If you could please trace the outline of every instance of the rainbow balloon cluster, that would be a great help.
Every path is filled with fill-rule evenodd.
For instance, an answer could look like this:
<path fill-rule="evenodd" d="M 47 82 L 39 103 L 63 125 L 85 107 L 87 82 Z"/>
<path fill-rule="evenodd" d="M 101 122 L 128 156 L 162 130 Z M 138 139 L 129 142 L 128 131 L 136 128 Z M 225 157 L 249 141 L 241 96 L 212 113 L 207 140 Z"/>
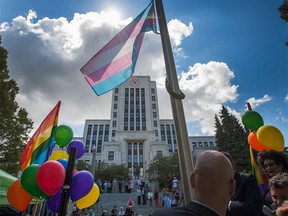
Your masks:
<path fill-rule="evenodd" d="M 280 130 L 275 127 L 271 125 L 264 125 L 264 123 L 263 119 L 260 114 L 254 111 L 250 110 L 247 110 L 242 116 L 242 122 L 246 128 L 250 129 L 251 131 L 248 137 L 248 142 L 251 147 L 255 150 L 257 151 L 270 150 L 283 151 L 284 149 L 284 138 Z"/>
<path fill-rule="evenodd" d="M 47 161 L 41 165 L 36 164 L 32 164 L 23 171 L 21 178 L 12 183 L 8 189 L 7 193 L 7 197 L 9 204 L 20 211 L 24 211 L 30 203 L 33 197 L 41 198 L 47 201 L 47 206 L 49 210 L 55 213 L 59 211 L 61 200 L 63 186 L 66 174 L 66 170 L 68 165 L 69 153 L 71 152 L 71 148 L 76 148 L 76 159 L 82 157 L 85 151 L 85 147 L 83 142 L 77 140 L 71 141 L 73 137 L 73 132 L 71 128 L 65 125 L 59 125 L 54 132 L 54 140 L 58 146 L 62 147 L 62 150 L 53 152 Z M 86 208 L 94 204 L 98 200 L 100 193 L 98 186 L 94 182 L 94 178 L 91 173 L 85 170 L 81 171 L 74 170 L 70 186 L 70 199 L 76 203 L 77 208 L 82 209 Z M 66 151 L 64 151 L 63 147 L 67 147 Z"/>

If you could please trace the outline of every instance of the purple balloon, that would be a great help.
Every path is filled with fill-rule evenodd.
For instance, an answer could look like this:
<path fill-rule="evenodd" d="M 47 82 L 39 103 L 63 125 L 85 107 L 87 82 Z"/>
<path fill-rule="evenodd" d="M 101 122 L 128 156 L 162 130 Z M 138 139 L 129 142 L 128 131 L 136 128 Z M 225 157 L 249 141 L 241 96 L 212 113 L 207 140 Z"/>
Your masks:
<path fill-rule="evenodd" d="M 94 179 L 91 173 L 85 170 L 83 170 L 78 172 L 73 176 L 70 187 L 70 197 L 72 201 L 76 201 L 87 195 L 91 190 L 93 186 L 94 182 Z"/>
<path fill-rule="evenodd" d="M 59 210 L 60 204 L 61 202 L 62 190 L 59 191 L 53 196 L 48 200 L 47 201 L 47 206 L 50 211 L 54 212 L 58 212 Z"/>
<path fill-rule="evenodd" d="M 69 144 L 67 149 L 67 153 L 70 154 L 71 148 L 74 147 L 76 148 L 76 159 L 80 158 L 81 157 L 82 157 L 85 152 L 85 146 L 83 142 L 79 140 L 75 140 L 71 142 L 69 143 L 71 144 Z"/>

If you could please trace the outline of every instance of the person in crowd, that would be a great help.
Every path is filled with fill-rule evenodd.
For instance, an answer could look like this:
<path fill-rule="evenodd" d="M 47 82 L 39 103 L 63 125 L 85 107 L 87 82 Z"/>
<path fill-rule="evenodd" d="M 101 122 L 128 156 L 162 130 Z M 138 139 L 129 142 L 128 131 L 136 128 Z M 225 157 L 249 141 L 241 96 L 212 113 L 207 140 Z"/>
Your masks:
<path fill-rule="evenodd" d="M 125 193 L 129 193 L 130 191 L 129 192 L 130 187 L 129 189 L 129 182 L 127 178 L 124 185 L 125 185 Z"/>
<path fill-rule="evenodd" d="M 176 200 L 177 206 L 178 206 L 180 198 L 180 194 L 179 189 L 176 189 L 175 194 L 174 192 L 174 196 Z"/>
<path fill-rule="evenodd" d="M 118 216 L 124 216 L 125 214 L 125 210 L 124 212 L 123 207 L 120 207 L 120 209 L 118 213 Z"/>
<path fill-rule="evenodd" d="M 147 199 L 146 195 L 146 191 L 144 186 L 141 191 L 142 199 L 142 204 L 145 205 L 146 205 L 146 197 Z"/>
<path fill-rule="evenodd" d="M 163 188 L 162 193 L 162 207 L 164 207 L 164 198 L 167 196 L 165 195 L 169 192 L 165 189 L 167 188 Z"/>
<path fill-rule="evenodd" d="M 129 193 L 133 193 L 134 191 L 134 181 L 132 177 L 129 181 L 128 190 L 129 188 Z"/>
<path fill-rule="evenodd" d="M 152 207 L 152 203 L 154 196 L 154 195 L 151 189 L 150 189 L 147 195 L 148 200 L 148 204 L 151 209 Z"/>
<path fill-rule="evenodd" d="M 104 193 L 108 193 L 108 183 L 106 179 L 103 185 L 103 187 Z"/>
<path fill-rule="evenodd" d="M 283 206 L 278 207 L 275 213 L 276 213 L 276 216 L 288 216 L 288 201 L 284 201 L 282 205 Z"/>
<path fill-rule="evenodd" d="M 138 186 L 137 189 L 136 193 L 137 197 L 137 204 L 140 205 L 141 205 L 141 199 L 142 195 L 141 190 L 141 186 Z"/>
<path fill-rule="evenodd" d="M 90 216 L 94 216 L 94 214 L 93 209 L 89 209 L 89 211 L 88 215 Z"/>
<path fill-rule="evenodd" d="M 139 183 L 137 183 L 140 188 L 141 189 L 142 189 L 143 183 L 139 177 L 138 182 Z"/>
<path fill-rule="evenodd" d="M 175 194 L 172 198 L 171 203 L 171 207 L 177 207 L 177 201 L 175 197 Z"/>
<path fill-rule="evenodd" d="M 111 216 L 117 216 L 117 212 L 116 205 L 114 205 L 111 211 Z"/>
<path fill-rule="evenodd" d="M 100 178 L 98 178 L 96 182 L 96 183 L 100 190 L 101 188 L 102 190 L 102 182 Z M 101 190 L 100 191 L 101 193 Z"/>
<path fill-rule="evenodd" d="M 149 191 L 150 187 L 150 182 L 148 178 L 146 177 L 145 176 L 144 182 L 144 186 L 146 191 Z"/>
<path fill-rule="evenodd" d="M 193 200 L 187 203 L 186 205 L 168 209 L 164 208 L 158 209 L 153 212 L 151 216 L 174 216 L 178 215 L 187 216 L 225 216 L 227 207 L 231 197 L 234 193 L 235 188 L 234 171 L 231 163 L 226 156 L 222 153 L 218 151 L 207 150 L 200 153 L 196 161 L 195 168 L 190 177 L 190 183 L 194 191 Z"/>
<path fill-rule="evenodd" d="M 167 208 L 171 208 L 171 198 L 169 197 L 169 193 L 166 193 L 166 195 L 164 199 L 164 207 Z"/>
<path fill-rule="evenodd" d="M 227 209 L 226 216 L 241 216 L 246 215 L 261 216 L 262 214 L 263 198 L 255 176 L 252 174 L 248 174 L 237 172 L 235 169 L 237 166 L 231 156 L 228 152 L 222 152 L 230 161 L 235 171 L 234 178 L 236 182 L 236 187 L 234 195 L 232 196 Z"/>
<path fill-rule="evenodd" d="M 108 191 L 106 192 L 111 193 L 112 191 L 112 184 L 110 180 L 108 180 L 107 189 Z"/>
<path fill-rule="evenodd" d="M 265 150 L 261 152 L 260 151 L 257 157 L 257 162 L 262 168 L 266 174 L 269 181 L 271 178 L 279 173 L 286 172 L 288 171 L 288 160 L 287 156 L 284 152 L 280 152 L 273 150 Z M 272 203 L 273 203 L 269 187 L 267 187 L 267 188 L 263 195 L 264 203 L 264 204 L 270 208 L 272 208 Z"/>
<path fill-rule="evenodd" d="M 159 201 L 159 193 L 157 189 L 155 189 L 154 194 L 154 200 L 155 208 L 160 208 Z"/>
<path fill-rule="evenodd" d="M 112 182 L 112 193 L 117 193 L 117 186 L 118 182 L 115 177 Z"/>
<path fill-rule="evenodd" d="M 282 206 L 285 201 L 288 201 L 288 173 L 279 173 L 271 178 L 269 181 L 269 186 L 272 199 L 273 203 L 276 207 L 277 208 L 281 206 Z"/>
<path fill-rule="evenodd" d="M 133 208 L 129 207 L 127 207 L 125 212 L 125 216 L 136 216 L 137 215 L 135 211 L 134 212 Z"/>
<path fill-rule="evenodd" d="M 179 186 L 178 187 L 179 182 L 176 177 L 173 177 L 172 184 L 172 188 L 173 196 L 174 194 L 178 188 Z"/>
<path fill-rule="evenodd" d="M 118 184 L 118 193 L 122 193 L 122 183 L 121 179 L 119 179 Z"/>
<path fill-rule="evenodd" d="M 134 202 L 132 198 L 130 196 L 127 202 L 127 206 L 132 209 L 134 205 Z"/>

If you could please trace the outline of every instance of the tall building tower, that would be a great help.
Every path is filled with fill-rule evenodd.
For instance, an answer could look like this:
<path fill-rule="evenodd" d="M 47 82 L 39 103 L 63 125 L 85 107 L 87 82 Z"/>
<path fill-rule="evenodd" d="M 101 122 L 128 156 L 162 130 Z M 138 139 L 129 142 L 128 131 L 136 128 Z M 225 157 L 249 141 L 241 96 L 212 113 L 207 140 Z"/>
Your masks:
<path fill-rule="evenodd" d="M 156 83 L 155 81 L 151 81 L 149 76 L 132 76 L 129 80 L 113 90 L 112 97 L 111 114 L 110 119 L 94 120 L 90 119 L 86 120 L 84 130 L 85 155 L 81 159 L 89 163 L 93 160 L 97 161 L 104 161 L 113 164 L 123 164 L 128 167 L 135 178 L 145 176 L 145 172 L 151 160 L 157 155 L 167 156 L 172 154 L 177 151 L 177 141 L 174 127 L 174 123 L 172 119 L 159 119 L 159 110 Z M 213 137 L 202 137 L 210 144 L 215 142 Z M 168 101 L 167 106 L 171 107 Z"/>

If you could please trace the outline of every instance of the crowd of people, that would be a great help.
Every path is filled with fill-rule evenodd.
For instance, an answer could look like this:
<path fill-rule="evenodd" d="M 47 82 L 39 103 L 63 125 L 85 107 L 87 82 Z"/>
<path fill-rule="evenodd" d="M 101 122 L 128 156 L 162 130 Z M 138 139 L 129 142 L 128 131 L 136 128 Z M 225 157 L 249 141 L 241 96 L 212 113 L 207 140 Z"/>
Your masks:
<path fill-rule="evenodd" d="M 132 181 L 124 182 L 124 186 L 127 185 L 127 189 L 120 187 L 118 182 L 118 189 L 112 185 L 111 193 L 124 192 L 130 193 L 135 192 L 137 198 L 135 198 L 135 205 L 133 199 L 129 198 L 126 209 L 122 207 L 118 210 L 115 205 L 106 215 L 120 216 L 137 215 L 134 206 L 146 205 L 153 211 L 152 216 L 196 215 L 201 216 L 241 216 L 245 215 L 250 216 L 288 216 L 288 158 L 285 153 L 272 150 L 265 150 L 259 153 L 257 159 L 257 163 L 262 169 L 263 174 L 267 177 L 267 183 L 265 188 L 259 186 L 256 178 L 253 174 L 237 172 L 235 167 L 237 166 L 229 153 L 211 150 L 207 150 L 199 154 L 197 158 L 194 170 L 190 177 L 190 183 L 194 191 L 192 201 L 185 203 L 183 193 L 180 189 L 179 182 L 175 176 L 171 181 L 171 188 L 164 188 L 160 190 L 150 187 L 150 181 L 146 178 L 140 179 L 136 182 Z M 97 181 L 102 190 L 108 193 L 103 185 Z"/>
<path fill-rule="evenodd" d="M 208 150 L 201 153 L 197 159 L 194 172 L 191 174 L 190 181 L 191 185 L 194 189 L 194 199 L 185 205 L 178 207 L 169 209 L 165 208 L 153 211 L 152 216 L 192 215 L 203 216 L 241 216 L 245 215 L 258 216 L 288 216 L 288 159 L 285 153 L 272 150 L 264 150 L 258 154 L 257 161 L 267 179 L 268 183 L 264 189 L 259 187 L 256 177 L 252 174 L 246 174 L 235 171 L 235 164 L 230 154 L 226 152 L 221 152 Z"/>

